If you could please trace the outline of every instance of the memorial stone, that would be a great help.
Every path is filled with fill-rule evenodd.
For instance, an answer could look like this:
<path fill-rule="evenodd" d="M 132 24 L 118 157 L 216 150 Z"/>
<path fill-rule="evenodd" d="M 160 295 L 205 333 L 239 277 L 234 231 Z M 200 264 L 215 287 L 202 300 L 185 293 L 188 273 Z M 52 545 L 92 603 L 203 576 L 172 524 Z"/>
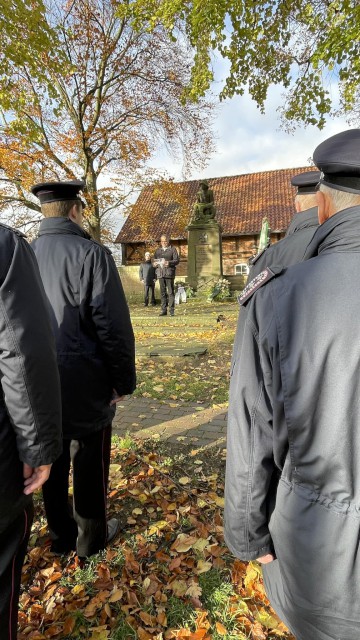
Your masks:
<path fill-rule="evenodd" d="M 187 228 L 188 232 L 188 269 L 187 280 L 189 285 L 193 288 L 200 291 L 206 284 L 212 280 L 216 280 L 222 276 L 221 228 L 216 219 L 216 211 L 213 192 L 206 181 L 201 181 L 199 185 L 199 190 L 197 196 L 197 201 L 194 206 L 191 220 Z"/>

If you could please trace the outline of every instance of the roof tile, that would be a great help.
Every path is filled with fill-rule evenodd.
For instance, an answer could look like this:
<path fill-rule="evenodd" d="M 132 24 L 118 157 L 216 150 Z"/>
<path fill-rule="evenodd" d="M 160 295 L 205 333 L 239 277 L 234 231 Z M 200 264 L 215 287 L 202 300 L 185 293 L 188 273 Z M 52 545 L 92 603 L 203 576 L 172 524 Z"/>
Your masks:
<path fill-rule="evenodd" d="M 259 233 L 263 217 L 267 215 L 272 232 L 282 232 L 287 228 L 294 213 L 294 201 L 295 191 L 290 182 L 291 177 L 302 172 L 314 170 L 314 167 L 303 167 L 208 179 L 209 185 L 213 190 L 218 221 L 222 227 L 224 236 Z M 139 215 L 130 213 L 116 240 L 117 243 L 142 242 L 159 239 L 162 233 L 168 234 L 173 240 L 186 238 L 186 225 L 189 221 L 199 188 L 199 179 L 174 184 L 180 195 L 175 201 L 171 190 L 163 190 L 149 186 L 145 187 L 140 194 L 133 211 L 146 212 L 147 223 L 143 225 L 139 220 Z"/>

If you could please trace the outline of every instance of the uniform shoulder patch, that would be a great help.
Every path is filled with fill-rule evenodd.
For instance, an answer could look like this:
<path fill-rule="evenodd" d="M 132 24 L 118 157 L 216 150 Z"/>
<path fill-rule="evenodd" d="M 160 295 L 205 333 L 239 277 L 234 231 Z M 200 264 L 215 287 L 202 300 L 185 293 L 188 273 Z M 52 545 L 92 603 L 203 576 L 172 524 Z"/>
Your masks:
<path fill-rule="evenodd" d="M 243 305 L 251 298 L 254 293 L 266 283 L 278 275 L 283 271 L 283 267 L 267 267 L 248 283 L 238 298 L 239 305 Z"/>

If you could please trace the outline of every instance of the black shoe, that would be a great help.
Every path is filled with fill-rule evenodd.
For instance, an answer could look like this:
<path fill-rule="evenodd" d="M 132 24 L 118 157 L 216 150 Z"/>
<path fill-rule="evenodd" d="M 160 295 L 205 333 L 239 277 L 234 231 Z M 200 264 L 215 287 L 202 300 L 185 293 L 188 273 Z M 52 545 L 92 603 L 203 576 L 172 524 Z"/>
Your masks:
<path fill-rule="evenodd" d="M 120 523 L 118 519 L 116 518 L 111 518 L 107 523 L 107 544 L 111 544 L 112 541 L 116 538 L 120 531 Z"/>
<path fill-rule="evenodd" d="M 167 315 L 167 311 L 163 311 L 158 315 L 161 316 L 166 316 Z"/>
<path fill-rule="evenodd" d="M 147 307 L 148 305 L 148 303 L 144 303 L 144 306 Z"/>
<path fill-rule="evenodd" d="M 170 316 L 174 317 L 172 316 L 174 316 L 174 312 L 170 312 Z"/>
<path fill-rule="evenodd" d="M 156 306 L 156 301 L 155 301 L 151 303 L 152 306 Z"/>
<path fill-rule="evenodd" d="M 75 551 L 76 551 L 76 544 L 74 543 L 73 545 L 69 544 L 64 544 L 57 540 L 54 540 L 51 545 L 50 550 L 53 554 L 57 556 L 61 556 L 69 554 Z"/>

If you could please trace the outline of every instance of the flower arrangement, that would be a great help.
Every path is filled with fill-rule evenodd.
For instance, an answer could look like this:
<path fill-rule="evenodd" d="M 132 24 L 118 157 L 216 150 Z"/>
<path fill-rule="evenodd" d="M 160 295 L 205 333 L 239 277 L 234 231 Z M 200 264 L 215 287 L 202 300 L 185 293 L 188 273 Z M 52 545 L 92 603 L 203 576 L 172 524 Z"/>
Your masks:
<path fill-rule="evenodd" d="M 207 292 L 207 299 L 209 302 L 216 301 L 220 301 L 228 299 L 231 295 L 230 290 L 230 282 L 225 278 L 220 278 L 213 282 L 209 288 Z"/>

